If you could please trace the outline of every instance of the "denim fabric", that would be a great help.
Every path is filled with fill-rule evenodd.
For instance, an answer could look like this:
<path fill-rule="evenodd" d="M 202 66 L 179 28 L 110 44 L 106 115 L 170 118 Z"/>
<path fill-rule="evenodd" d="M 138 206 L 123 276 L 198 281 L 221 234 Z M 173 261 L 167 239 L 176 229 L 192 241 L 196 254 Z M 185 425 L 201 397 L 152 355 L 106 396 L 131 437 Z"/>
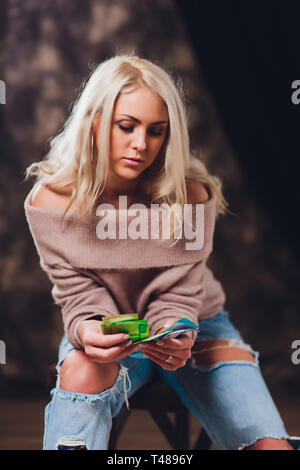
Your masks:
<path fill-rule="evenodd" d="M 117 416 L 125 401 L 130 408 L 130 398 L 138 389 L 153 379 L 155 373 L 175 390 L 189 410 L 197 417 L 218 449 L 233 449 L 240 450 L 263 438 L 286 438 L 296 449 L 300 449 L 300 440 L 296 437 L 290 437 L 287 432 L 277 409 L 262 377 L 258 363 L 258 352 L 252 350 L 250 346 L 245 344 L 240 334 L 231 322 L 227 312 L 219 312 L 215 317 L 198 322 L 200 329 L 196 342 L 214 338 L 231 340 L 231 345 L 239 346 L 251 352 L 255 361 L 241 361 L 219 362 L 209 367 L 200 367 L 193 356 L 187 361 L 185 366 L 174 371 L 167 371 L 148 359 L 141 359 L 128 356 L 120 361 L 119 375 L 113 387 L 99 394 L 88 394 L 69 392 L 60 389 L 59 378 L 60 367 L 65 357 L 74 349 L 64 335 L 60 345 L 57 369 L 58 374 L 56 386 L 51 392 L 52 399 L 45 409 L 45 420 L 44 449 L 54 449 L 72 447 L 103 450 L 107 448 L 113 417 Z"/>

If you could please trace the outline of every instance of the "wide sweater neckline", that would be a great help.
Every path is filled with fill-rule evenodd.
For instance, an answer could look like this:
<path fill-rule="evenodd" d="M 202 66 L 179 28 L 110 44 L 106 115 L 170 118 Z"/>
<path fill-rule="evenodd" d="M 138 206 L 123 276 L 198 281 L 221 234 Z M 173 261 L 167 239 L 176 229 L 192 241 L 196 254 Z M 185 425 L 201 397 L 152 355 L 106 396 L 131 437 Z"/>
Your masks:
<path fill-rule="evenodd" d="M 62 215 L 66 209 L 58 208 L 47 208 L 37 207 L 32 205 L 32 199 L 41 187 L 40 183 L 34 185 L 28 194 L 25 200 L 24 205 L 25 209 L 30 211 L 38 213 L 46 213 L 56 215 Z M 209 195 L 209 199 L 202 204 L 206 207 L 216 204 L 216 195 L 207 184 L 205 186 Z M 74 214 L 78 214 L 78 209 L 69 209 L 65 216 L 70 218 L 74 216 Z M 125 211 L 128 209 L 120 209 L 114 208 L 115 211 Z M 151 211 L 151 207 L 145 207 L 146 212 Z M 190 205 L 195 206 L 195 203 Z"/>
<path fill-rule="evenodd" d="M 39 208 L 31 205 L 32 197 L 38 189 L 37 183 L 29 192 L 24 202 L 25 213 L 34 242 L 43 263 L 50 264 L 61 264 L 65 262 L 79 268 L 96 269 L 134 269 L 170 266 L 197 262 L 207 258 L 212 250 L 216 211 L 216 194 L 209 188 L 209 199 L 202 204 L 203 224 L 197 228 L 197 235 L 201 234 L 203 241 L 200 249 L 191 248 L 191 239 L 187 240 L 184 235 L 174 244 L 175 238 L 160 240 L 150 238 L 146 239 L 141 238 L 135 239 L 128 238 L 124 239 L 100 239 L 96 234 L 96 227 L 100 219 L 96 214 L 92 215 L 89 223 L 79 222 L 74 229 L 72 223 L 74 214 L 79 212 L 75 209 L 70 210 L 65 216 L 65 221 L 61 227 L 60 222 L 65 209 L 55 208 Z M 127 209 L 114 209 L 109 216 L 117 213 L 117 224 L 118 232 L 125 225 L 124 218 L 118 216 L 123 214 Z M 151 215 L 151 207 L 144 206 L 140 211 L 146 220 L 150 221 Z M 193 224 L 196 216 L 196 204 L 191 204 L 192 208 Z M 128 214 L 127 221 L 132 217 Z"/>

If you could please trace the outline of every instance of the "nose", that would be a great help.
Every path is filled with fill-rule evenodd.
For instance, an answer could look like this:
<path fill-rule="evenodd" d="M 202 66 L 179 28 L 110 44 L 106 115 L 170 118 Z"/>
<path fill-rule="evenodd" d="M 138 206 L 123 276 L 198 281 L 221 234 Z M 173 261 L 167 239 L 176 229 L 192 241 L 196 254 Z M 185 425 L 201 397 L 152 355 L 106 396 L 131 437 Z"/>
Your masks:
<path fill-rule="evenodd" d="M 133 137 L 132 146 L 132 148 L 140 152 L 144 151 L 145 150 L 147 146 L 146 137 L 146 133 L 142 129 L 138 131 L 137 131 Z"/>

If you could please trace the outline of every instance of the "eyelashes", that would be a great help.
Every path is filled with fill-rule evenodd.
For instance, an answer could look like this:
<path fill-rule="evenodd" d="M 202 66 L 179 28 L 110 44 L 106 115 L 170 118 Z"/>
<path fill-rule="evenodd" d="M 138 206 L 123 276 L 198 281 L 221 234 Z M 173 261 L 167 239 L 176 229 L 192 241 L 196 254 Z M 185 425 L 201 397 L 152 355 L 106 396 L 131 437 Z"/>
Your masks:
<path fill-rule="evenodd" d="M 118 124 L 118 127 L 123 131 L 127 133 L 133 132 L 134 128 L 133 126 L 129 127 L 124 126 L 120 124 Z M 149 130 L 151 136 L 157 137 L 162 136 L 163 131 L 157 131 L 151 130 L 150 132 Z"/>

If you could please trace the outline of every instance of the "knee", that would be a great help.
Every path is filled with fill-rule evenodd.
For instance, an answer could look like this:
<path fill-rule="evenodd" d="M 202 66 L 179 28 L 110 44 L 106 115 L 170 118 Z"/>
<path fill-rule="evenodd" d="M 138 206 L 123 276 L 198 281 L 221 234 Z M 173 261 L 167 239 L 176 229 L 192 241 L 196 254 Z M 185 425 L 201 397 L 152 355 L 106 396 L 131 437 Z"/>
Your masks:
<path fill-rule="evenodd" d="M 245 345 L 235 340 L 221 339 L 213 339 L 203 340 L 196 343 L 192 351 L 192 356 L 194 359 L 197 366 L 206 368 L 207 367 L 211 367 L 220 363 L 240 362 L 257 364 L 257 361 L 253 352 Z"/>
<path fill-rule="evenodd" d="M 66 357 L 61 367 L 60 374 L 60 388 L 67 391 L 79 393 L 88 393 L 86 394 L 100 393 L 112 387 L 116 381 L 118 376 L 120 367 L 118 363 L 114 362 L 109 364 L 104 364 L 96 363 L 89 359 L 83 351 L 74 350 Z"/>
<path fill-rule="evenodd" d="M 264 438 L 262 439 L 257 441 L 256 443 L 249 446 L 244 449 L 246 450 L 295 450 L 289 443 L 286 439 Z"/>

